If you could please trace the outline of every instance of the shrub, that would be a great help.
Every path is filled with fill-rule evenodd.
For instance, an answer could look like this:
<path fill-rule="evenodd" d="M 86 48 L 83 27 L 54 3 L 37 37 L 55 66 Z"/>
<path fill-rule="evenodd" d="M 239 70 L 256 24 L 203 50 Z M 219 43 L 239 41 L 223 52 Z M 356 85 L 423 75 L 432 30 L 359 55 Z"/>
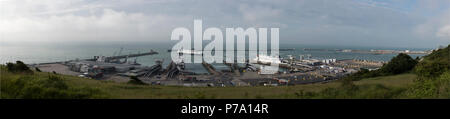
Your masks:
<path fill-rule="evenodd" d="M 49 75 L 48 78 L 39 78 L 33 75 L 23 75 L 18 78 L 4 79 L 1 80 L 1 91 L 2 93 L 1 98 L 24 99 L 77 99 L 94 98 L 98 97 L 99 98 L 104 97 L 99 89 L 96 89 L 84 87 L 70 87 L 65 83 L 63 78 L 53 75 Z"/>
<path fill-rule="evenodd" d="M 416 67 L 414 71 L 419 77 L 426 78 L 435 78 L 439 76 L 447 69 L 449 69 L 450 66 L 449 63 L 440 62 L 428 61 L 424 61 L 420 63 L 416 66 Z"/>
<path fill-rule="evenodd" d="M 347 79 L 355 81 L 361 80 L 365 78 L 368 78 L 382 76 L 386 76 L 398 74 L 403 73 L 410 71 L 414 68 L 417 63 L 417 61 L 406 54 L 401 53 L 396 56 L 397 57 L 392 58 L 390 62 L 387 64 L 383 65 L 380 69 L 372 71 L 370 71 L 366 69 L 362 69 L 356 73 L 350 75 L 344 78 L 345 79 Z"/>
<path fill-rule="evenodd" d="M 25 64 L 21 61 L 16 61 L 16 64 L 12 63 L 8 63 L 6 64 L 7 66 L 7 70 L 14 73 L 32 73 L 32 72 L 26 64 Z"/>
<path fill-rule="evenodd" d="M 38 72 L 43 72 L 37 67 L 35 67 L 35 70 Z"/>
<path fill-rule="evenodd" d="M 415 73 L 418 74 L 419 77 L 424 78 L 430 79 L 439 77 L 442 74 L 447 70 L 450 70 L 450 45 L 446 48 L 437 50 L 426 56 L 424 56 L 423 61 L 419 62 L 415 68 Z"/>
<path fill-rule="evenodd" d="M 29 67 L 24 63 L 21 61 L 16 61 L 15 68 L 15 70 L 20 71 L 30 71 Z"/>
<path fill-rule="evenodd" d="M 448 71 L 444 73 L 437 79 L 436 84 L 437 82 L 437 94 L 438 96 L 436 97 L 444 98 L 448 98 L 446 99 L 450 98 L 450 71 Z"/>
<path fill-rule="evenodd" d="M 390 75 L 404 73 L 409 71 L 414 68 L 417 63 L 417 61 L 412 58 L 408 55 L 403 53 L 400 53 L 395 57 L 387 64 L 381 67 L 380 71 L 385 75 Z"/>
<path fill-rule="evenodd" d="M 450 71 L 447 71 L 443 73 L 438 77 L 437 78 L 425 79 L 420 79 L 416 81 L 412 87 L 410 87 L 406 93 L 407 96 L 413 98 L 450 98 Z"/>
<path fill-rule="evenodd" d="M 7 70 L 11 72 L 14 72 L 15 71 L 15 67 L 14 69 L 15 65 L 12 63 L 8 62 L 7 64 L 6 62 L 7 68 Z"/>

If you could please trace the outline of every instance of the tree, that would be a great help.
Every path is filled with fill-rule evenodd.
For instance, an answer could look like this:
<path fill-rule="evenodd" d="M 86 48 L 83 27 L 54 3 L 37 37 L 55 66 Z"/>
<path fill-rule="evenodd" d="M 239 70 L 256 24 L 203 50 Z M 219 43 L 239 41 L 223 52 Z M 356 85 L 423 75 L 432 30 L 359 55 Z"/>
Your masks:
<path fill-rule="evenodd" d="M 38 72 L 43 72 L 37 67 L 35 67 L 35 70 Z"/>
<path fill-rule="evenodd" d="M 12 63 L 8 62 L 7 65 L 7 67 L 8 71 L 13 72 L 15 72 L 15 67 L 14 69 L 15 65 Z"/>
<path fill-rule="evenodd" d="M 381 69 L 381 73 L 383 73 L 386 75 L 390 75 L 403 73 L 409 71 L 414 68 L 417 63 L 417 61 L 412 58 L 408 55 L 403 53 L 401 53 L 392 59 L 391 60 L 388 64 L 384 65 Z"/>
<path fill-rule="evenodd" d="M 29 71 L 30 70 L 28 66 L 24 63 L 21 61 L 16 61 L 15 69 L 18 71 Z"/>
<path fill-rule="evenodd" d="M 20 72 L 25 73 L 32 73 L 32 72 L 26 64 L 21 61 L 16 61 L 15 65 L 14 63 L 8 63 L 6 64 L 7 66 L 8 71 L 16 73 Z"/>

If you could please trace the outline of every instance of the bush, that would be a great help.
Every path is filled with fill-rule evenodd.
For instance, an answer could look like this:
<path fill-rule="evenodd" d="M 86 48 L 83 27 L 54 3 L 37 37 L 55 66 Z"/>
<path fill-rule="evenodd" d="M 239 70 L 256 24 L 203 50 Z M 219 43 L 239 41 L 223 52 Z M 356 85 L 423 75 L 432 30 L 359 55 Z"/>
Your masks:
<path fill-rule="evenodd" d="M 419 62 L 415 68 L 415 73 L 419 75 L 418 76 L 425 79 L 429 79 L 436 78 L 440 76 L 447 70 L 450 70 L 450 45 L 446 48 L 437 50 L 430 54 L 426 56 L 424 56 L 423 61 Z"/>
<path fill-rule="evenodd" d="M 420 79 L 416 81 L 412 87 L 410 87 L 406 93 L 407 96 L 413 98 L 450 98 L 450 71 L 447 71 L 443 73 L 438 77 L 437 78 L 425 79 Z"/>
<path fill-rule="evenodd" d="M 435 78 L 441 75 L 447 68 L 448 70 L 450 66 L 449 63 L 439 62 L 428 61 L 424 61 L 420 63 L 419 63 L 414 70 L 416 74 L 420 77 L 425 78 Z"/>
<path fill-rule="evenodd" d="M 15 68 L 17 71 L 30 71 L 29 67 L 24 63 L 21 61 L 16 61 Z"/>
<path fill-rule="evenodd" d="M 381 76 L 386 76 L 404 73 L 410 71 L 414 68 L 417 63 L 417 61 L 406 54 L 401 53 L 395 57 L 387 64 L 383 65 L 380 69 L 372 71 L 370 71 L 366 69 L 362 69 L 356 73 L 350 75 L 344 78 L 345 79 L 347 79 L 355 81 L 361 80 L 365 78 L 369 78 Z"/>
<path fill-rule="evenodd" d="M 450 71 L 448 71 L 444 73 L 437 79 L 436 84 L 437 82 L 437 94 L 438 96 L 436 97 L 448 98 L 446 99 L 450 98 Z"/>
<path fill-rule="evenodd" d="M 65 83 L 63 78 L 54 75 L 50 75 L 46 78 L 41 79 L 33 75 L 23 75 L 18 78 L 2 79 L 1 82 L 1 91 L 2 93 L 1 98 L 14 99 L 77 99 L 94 98 L 98 97 L 99 98 L 103 97 L 102 93 L 98 89 L 94 89 L 85 87 L 70 87 Z"/>
<path fill-rule="evenodd" d="M 377 77 L 378 76 L 383 76 L 382 72 L 381 74 L 379 70 L 370 71 L 366 69 L 362 69 L 356 73 L 350 75 L 344 78 L 343 80 L 347 80 L 348 78 L 348 80 L 357 81 L 361 80 L 365 78 Z"/>
<path fill-rule="evenodd" d="M 8 63 L 6 64 L 7 66 L 7 70 L 14 73 L 32 73 L 32 72 L 26 64 L 25 64 L 21 61 L 16 61 L 16 64 L 12 63 Z"/>
<path fill-rule="evenodd" d="M 414 68 L 417 63 L 417 61 L 412 58 L 408 55 L 403 53 L 400 53 L 395 57 L 387 64 L 383 66 L 382 66 L 380 70 L 383 75 L 391 75 L 403 73 L 407 72 Z"/>
<path fill-rule="evenodd" d="M 14 72 L 15 70 L 15 65 L 12 63 L 8 62 L 7 64 L 6 62 L 7 68 L 7 70 L 11 72 Z"/>
<path fill-rule="evenodd" d="M 37 67 L 35 67 L 35 70 L 38 72 L 43 72 Z"/>

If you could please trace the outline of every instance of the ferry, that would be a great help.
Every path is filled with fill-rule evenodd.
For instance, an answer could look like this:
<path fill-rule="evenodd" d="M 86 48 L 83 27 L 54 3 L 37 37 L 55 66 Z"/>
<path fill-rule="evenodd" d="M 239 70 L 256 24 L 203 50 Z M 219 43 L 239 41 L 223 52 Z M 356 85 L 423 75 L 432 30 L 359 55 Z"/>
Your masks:
<path fill-rule="evenodd" d="M 177 53 L 182 54 L 186 54 L 197 55 L 201 55 L 204 53 L 202 51 L 188 50 L 180 49 L 182 50 L 178 50 Z"/>
<path fill-rule="evenodd" d="M 265 55 L 261 55 L 253 59 L 254 63 L 255 62 L 266 64 L 270 64 L 272 63 L 277 64 L 281 64 L 281 60 L 277 57 L 273 57 Z"/>

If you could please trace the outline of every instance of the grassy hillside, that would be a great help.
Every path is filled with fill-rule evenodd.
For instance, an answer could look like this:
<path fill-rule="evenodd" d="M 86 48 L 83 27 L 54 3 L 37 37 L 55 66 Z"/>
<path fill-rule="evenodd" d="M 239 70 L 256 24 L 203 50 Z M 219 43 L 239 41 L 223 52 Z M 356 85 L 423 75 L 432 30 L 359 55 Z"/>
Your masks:
<path fill-rule="evenodd" d="M 409 85 L 413 84 L 413 80 L 417 77 L 413 74 L 403 74 L 394 76 L 380 77 L 353 82 L 359 89 L 358 91 L 363 94 L 348 95 L 338 94 L 345 91 L 341 82 L 332 82 L 324 84 L 313 84 L 281 87 L 189 87 L 167 86 L 161 86 L 139 85 L 124 83 L 119 83 L 82 78 L 72 76 L 49 74 L 51 73 L 37 72 L 30 74 L 12 73 L 7 71 L 3 66 L 1 69 L 1 97 L 4 98 L 125 98 L 129 99 L 144 98 L 176 98 L 191 99 L 206 98 L 211 99 L 234 98 L 283 98 L 281 99 L 290 98 L 407 98 L 405 97 L 396 97 L 401 93 L 400 91 L 406 90 Z M 39 91 L 50 89 L 58 89 L 55 85 L 42 87 L 45 83 L 35 82 L 31 80 L 40 80 L 44 82 L 51 82 L 50 76 L 60 77 L 60 80 L 69 88 L 65 88 L 58 93 L 69 93 L 65 96 L 48 90 L 46 94 Z M 20 80 L 24 80 L 29 83 L 22 83 L 21 87 L 12 88 Z M 396 93 L 395 96 L 385 97 L 386 91 Z M 335 90 L 338 95 L 328 94 L 330 90 Z M 38 93 L 33 96 L 28 93 Z M 379 88 L 384 89 L 379 91 Z"/>
<path fill-rule="evenodd" d="M 415 66 L 414 71 L 418 76 L 418 79 L 412 87 L 408 90 L 406 94 L 411 97 L 430 98 L 450 98 L 450 45 L 444 49 L 440 49 L 426 56 Z"/>
<path fill-rule="evenodd" d="M 440 76 L 441 74 L 450 69 L 450 44 L 449 46 L 443 49 L 440 49 L 426 56 L 424 56 L 423 60 L 419 62 L 416 66 L 414 70 L 420 77 L 425 79 L 436 78 Z"/>

